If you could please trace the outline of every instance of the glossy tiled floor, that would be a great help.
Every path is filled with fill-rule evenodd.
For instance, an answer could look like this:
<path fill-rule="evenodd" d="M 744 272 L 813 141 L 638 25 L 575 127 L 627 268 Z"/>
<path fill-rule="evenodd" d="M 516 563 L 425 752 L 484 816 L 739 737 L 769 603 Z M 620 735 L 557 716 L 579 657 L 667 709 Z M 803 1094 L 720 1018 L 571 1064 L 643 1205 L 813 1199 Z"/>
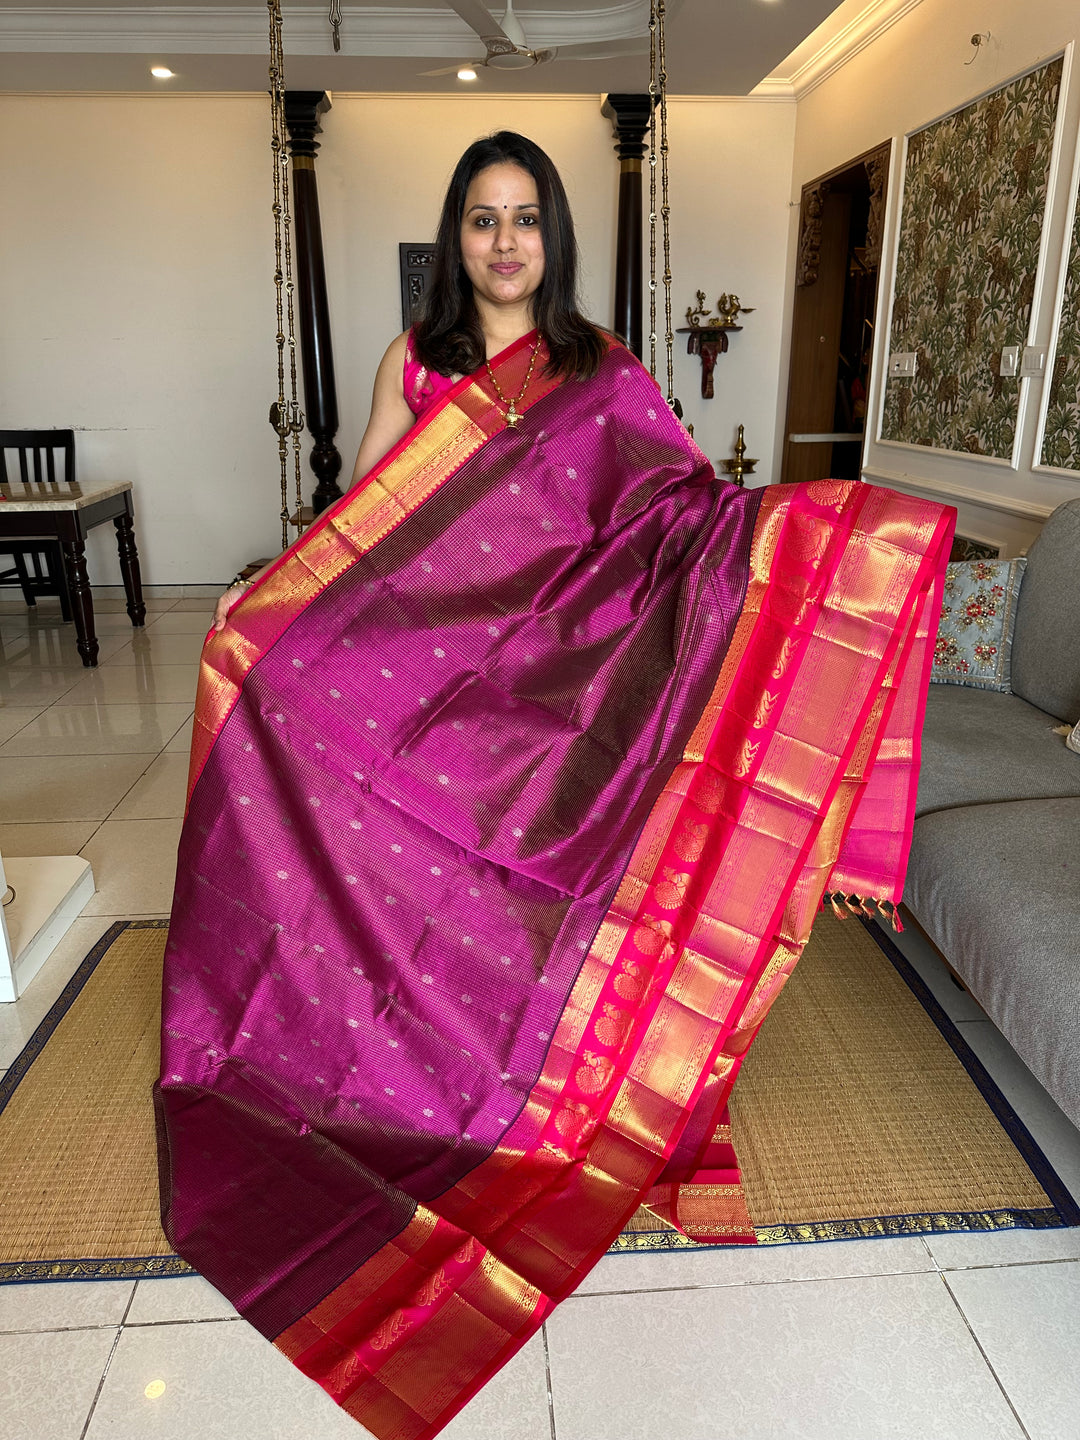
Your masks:
<path fill-rule="evenodd" d="M 450 1440 L 760 1440 L 1080 1440 L 1080 1230 L 951 1236 L 607 1258 L 525 1349 L 444 1432 Z M 14 606 L 0 606 L 0 841 L 4 855 L 81 852 L 92 860 L 98 891 L 90 905 L 20 1003 L 0 1007 L 0 1069 L 9 1065 L 77 963 L 114 918 L 167 914 L 181 813 L 196 659 L 207 624 L 208 601 L 160 599 L 135 637 L 117 601 L 99 605 L 103 660 L 96 674 L 84 671 L 54 610 L 32 620 Z M 358 1440 L 363 1433 L 259 1337 L 201 1279 L 0 1287 L 0 1440 Z M 1080 1194 L 1080 1137 L 988 1022 L 909 933 L 908 951 L 1075 1193 Z"/>

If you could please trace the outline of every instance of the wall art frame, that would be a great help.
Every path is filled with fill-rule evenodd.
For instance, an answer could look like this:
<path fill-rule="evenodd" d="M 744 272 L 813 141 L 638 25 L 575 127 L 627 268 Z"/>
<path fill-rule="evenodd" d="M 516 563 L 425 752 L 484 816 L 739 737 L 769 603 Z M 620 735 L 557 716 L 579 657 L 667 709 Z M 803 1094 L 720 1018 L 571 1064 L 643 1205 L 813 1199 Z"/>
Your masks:
<path fill-rule="evenodd" d="M 981 329 L 983 315 L 971 308 L 960 276 L 952 274 L 956 248 L 945 235 L 946 221 L 961 249 L 966 236 L 979 245 L 980 194 L 974 186 L 962 195 L 927 162 L 925 181 L 940 209 L 938 233 L 941 264 L 923 270 L 923 290 L 937 289 L 922 306 L 919 331 L 910 319 L 911 296 L 905 294 L 905 262 L 910 269 L 913 254 L 922 264 L 918 241 L 925 244 L 931 229 L 924 195 L 918 220 L 913 219 L 911 177 L 914 146 L 928 148 L 958 131 L 970 149 L 980 141 L 988 147 L 984 167 L 997 174 L 987 156 L 1015 137 L 1003 135 L 1009 99 L 1037 97 L 1040 85 L 1045 91 L 1036 144 L 1015 145 L 1007 155 L 1019 196 L 1026 202 L 1024 276 L 1006 275 L 998 243 L 983 260 L 989 273 L 986 289 L 996 286 L 993 298 L 1008 311 L 1008 332 L 1002 343 L 1032 345 L 1050 277 L 1050 223 L 1062 178 L 1060 173 L 1072 49 L 1070 45 L 904 135 L 894 199 L 898 210 L 892 228 L 888 318 L 881 328 L 880 385 L 873 404 L 875 444 L 936 457 L 1017 470 L 1027 425 L 1032 383 L 1028 378 L 999 381 Z M 906 419 L 898 413 L 899 382 L 886 375 L 890 352 L 915 347 L 921 362 L 927 358 L 914 340 L 925 340 L 934 309 L 949 317 L 936 323 L 957 350 L 979 343 L 978 374 L 989 403 L 1001 400 L 1006 384 L 1016 388 L 1008 407 L 997 404 L 997 438 L 988 446 L 976 425 L 963 437 L 953 421 L 965 401 L 962 383 L 954 374 L 956 356 L 945 357 L 938 376 L 931 363 L 926 372 L 935 389 L 928 395 L 924 381 L 921 420 L 934 410 L 946 412 L 941 435 L 925 434 L 914 440 L 904 433 Z M 972 313 L 953 314 L 954 301 L 968 305 Z M 1000 209 L 987 207 L 985 222 L 996 221 Z M 953 210 L 969 216 L 965 224 L 957 224 Z M 960 324 L 967 330 L 959 343 L 956 331 Z M 969 268 L 978 268 L 969 254 L 964 259 Z"/>

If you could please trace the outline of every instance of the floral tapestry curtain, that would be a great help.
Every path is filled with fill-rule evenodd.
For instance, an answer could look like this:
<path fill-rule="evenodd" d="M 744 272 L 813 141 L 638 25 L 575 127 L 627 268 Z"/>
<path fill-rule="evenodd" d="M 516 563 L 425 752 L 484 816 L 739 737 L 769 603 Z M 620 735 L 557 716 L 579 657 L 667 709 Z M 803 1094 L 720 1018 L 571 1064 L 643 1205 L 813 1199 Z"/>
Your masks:
<path fill-rule="evenodd" d="M 1009 459 L 1013 450 L 1021 381 L 999 375 L 1001 349 L 1025 343 L 1035 289 L 1063 62 L 1059 58 L 910 136 L 908 151 L 889 352 L 916 352 L 919 364 L 914 378 L 891 377 L 887 384 L 881 438 L 951 451 Z"/>

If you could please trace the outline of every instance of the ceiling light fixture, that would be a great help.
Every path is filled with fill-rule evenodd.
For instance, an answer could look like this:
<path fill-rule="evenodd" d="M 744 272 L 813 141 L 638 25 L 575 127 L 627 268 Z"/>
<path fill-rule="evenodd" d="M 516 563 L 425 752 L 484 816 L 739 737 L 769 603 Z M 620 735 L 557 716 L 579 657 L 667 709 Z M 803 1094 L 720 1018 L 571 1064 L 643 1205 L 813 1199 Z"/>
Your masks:
<path fill-rule="evenodd" d="M 165 79 L 174 78 L 175 72 L 164 66 L 157 65 L 151 67 L 150 74 L 157 79 Z"/>
<path fill-rule="evenodd" d="M 475 81 L 477 78 L 477 73 L 475 69 L 466 66 L 457 71 L 457 79 L 464 81 Z"/>

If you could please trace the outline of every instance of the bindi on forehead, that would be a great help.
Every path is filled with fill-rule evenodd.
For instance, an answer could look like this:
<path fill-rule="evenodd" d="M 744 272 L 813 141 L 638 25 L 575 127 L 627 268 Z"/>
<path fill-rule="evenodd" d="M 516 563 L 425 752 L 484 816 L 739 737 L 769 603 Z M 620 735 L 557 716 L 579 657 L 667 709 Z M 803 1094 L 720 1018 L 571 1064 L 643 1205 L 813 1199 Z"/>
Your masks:
<path fill-rule="evenodd" d="M 535 212 L 539 210 L 538 202 L 528 201 L 511 206 L 507 202 L 500 207 L 505 211 L 513 210 L 517 212 L 523 212 L 530 211 Z M 467 209 L 466 214 L 470 215 L 477 211 L 481 212 L 496 213 L 499 207 L 497 203 L 478 202 Z"/>

